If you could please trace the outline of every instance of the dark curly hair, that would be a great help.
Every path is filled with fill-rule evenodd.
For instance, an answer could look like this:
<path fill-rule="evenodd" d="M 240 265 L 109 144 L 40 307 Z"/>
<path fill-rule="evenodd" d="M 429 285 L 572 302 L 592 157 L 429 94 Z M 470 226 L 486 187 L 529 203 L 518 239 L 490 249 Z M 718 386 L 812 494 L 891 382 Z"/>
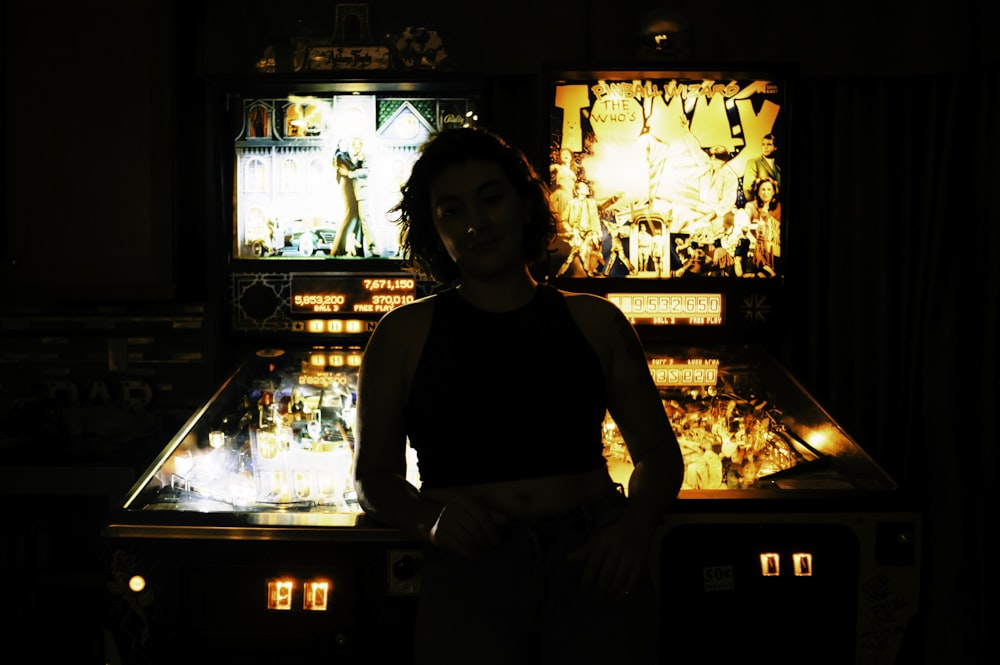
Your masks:
<path fill-rule="evenodd" d="M 454 283 L 460 276 L 459 269 L 442 246 L 433 222 L 430 191 L 433 179 L 445 168 L 473 160 L 483 160 L 498 164 L 517 192 L 527 204 L 530 220 L 525 229 L 522 251 L 524 259 L 529 265 L 546 257 L 546 252 L 556 232 L 556 220 L 550 205 L 548 188 L 522 151 L 486 129 L 473 127 L 464 127 L 443 130 L 432 135 L 423 145 L 409 177 L 401 188 L 401 201 L 389 211 L 398 215 L 395 220 L 400 229 L 400 249 L 405 269 L 423 278 L 432 279 L 442 284 Z"/>
<path fill-rule="evenodd" d="M 759 177 L 754 180 L 751 189 L 751 199 L 760 204 L 759 193 L 760 187 L 765 183 L 771 183 L 773 191 L 773 197 L 768 206 L 768 210 L 775 210 L 779 204 L 780 200 L 780 192 L 778 183 L 774 178 L 766 177 Z"/>

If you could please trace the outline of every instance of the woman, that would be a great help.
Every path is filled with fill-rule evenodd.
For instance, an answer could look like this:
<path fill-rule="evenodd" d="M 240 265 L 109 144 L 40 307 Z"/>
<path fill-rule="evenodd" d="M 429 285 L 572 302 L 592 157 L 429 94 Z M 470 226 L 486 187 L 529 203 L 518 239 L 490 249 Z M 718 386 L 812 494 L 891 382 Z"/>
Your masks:
<path fill-rule="evenodd" d="M 680 450 L 649 372 L 638 337 L 620 311 L 605 298 L 561 292 L 534 280 L 529 266 L 544 254 L 556 228 L 545 185 L 521 152 L 484 130 L 464 128 L 440 132 L 421 150 L 398 205 L 402 250 L 413 270 L 447 288 L 386 314 L 368 342 L 360 372 L 356 448 L 356 486 L 362 506 L 370 516 L 428 543 L 416 624 L 417 663 L 606 662 L 634 652 L 633 662 L 655 662 L 656 600 L 647 571 L 652 533 L 680 489 L 683 471 Z M 603 455 L 602 424 L 607 410 L 615 419 L 635 464 L 626 499 L 611 481 Z M 405 480 L 407 439 L 418 454 L 420 490 Z"/>
<path fill-rule="evenodd" d="M 754 230 L 756 239 L 754 253 L 754 261 L 762 276 L 776 276 L 776 261 L 780 254 L 780 234 L 781 204 L 778 198 L 779 190 L 777 180 L 765 176 L 756 180 L 751 187 L 751 198 L 744 207 L 749 218 L 750 228 Z"/>

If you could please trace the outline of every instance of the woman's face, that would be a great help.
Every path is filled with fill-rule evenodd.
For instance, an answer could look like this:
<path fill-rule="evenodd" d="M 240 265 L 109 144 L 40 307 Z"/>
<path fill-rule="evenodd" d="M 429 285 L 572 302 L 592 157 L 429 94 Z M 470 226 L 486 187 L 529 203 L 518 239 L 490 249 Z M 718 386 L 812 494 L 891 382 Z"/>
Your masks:
<path fill-rule="evenodd" d="M 485 277 L 523 268 L 525 263 L 522 253 L 524 227 L 529 220 L 525 203 L 500 166 L 492 161 L 474 160 L 446 167 L 431 181 L 430 202 L 434 226 L 446 250 L 464 276 Z"/>
<path fill-rule="evenodd" d="M 768 202 L 774 198 L 775 193 L 773 184 L 768 181 L 763 181 L 758 188 L 758 198 L 762 201 Z"/>

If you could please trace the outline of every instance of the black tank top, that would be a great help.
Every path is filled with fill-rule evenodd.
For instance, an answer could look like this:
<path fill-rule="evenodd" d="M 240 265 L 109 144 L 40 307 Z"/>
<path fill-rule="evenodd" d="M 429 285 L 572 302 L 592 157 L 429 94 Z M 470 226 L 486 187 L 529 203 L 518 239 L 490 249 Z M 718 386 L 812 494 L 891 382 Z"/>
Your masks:
<path fill-rule="evenodd" d="M 516 311 L 497 313 L 483 311 L 466 302 L 454 288 L 437 294 L 430 330 L 415 371 L 406 409 L 405 422 L 410 444 L 417 453 L 422 486 L 443 487 L 525 479 L 588 471 L 605 465 L 601 428 L 606 411 L 605 379 L 599 358 L 576 324 L 560 291 L 541 284 L 531 302 Z"/>

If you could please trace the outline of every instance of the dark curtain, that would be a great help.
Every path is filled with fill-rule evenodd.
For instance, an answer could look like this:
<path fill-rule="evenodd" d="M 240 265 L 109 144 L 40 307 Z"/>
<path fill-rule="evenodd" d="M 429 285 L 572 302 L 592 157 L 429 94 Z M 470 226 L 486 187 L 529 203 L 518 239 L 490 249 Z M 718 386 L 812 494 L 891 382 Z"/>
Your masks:
<path fill-rule="evenodd" d="M 922 610 L 910 653 L 920 663 L 978 663 L 992 651 L 984 621 L 997 576 L 986 568 L 985 533 L 997 520 L 992 501 L 993 476 L 998 467 L 997 335 L 1000 300 L 994 255 L 1000 248 L 1000 216 L 993 205 L 1000 190 L 1000 170 L 993 143 L 1000 128 L 1000 77 L 993 72 L 919 77 L 799 80 L 794 97 L 794 125 L 782 193 L 789 205 L 788 280 L 791 328 L 781 347 L 788 368 L 877 462 L 900 483 L 900 493 L 924 515 Z"/>

